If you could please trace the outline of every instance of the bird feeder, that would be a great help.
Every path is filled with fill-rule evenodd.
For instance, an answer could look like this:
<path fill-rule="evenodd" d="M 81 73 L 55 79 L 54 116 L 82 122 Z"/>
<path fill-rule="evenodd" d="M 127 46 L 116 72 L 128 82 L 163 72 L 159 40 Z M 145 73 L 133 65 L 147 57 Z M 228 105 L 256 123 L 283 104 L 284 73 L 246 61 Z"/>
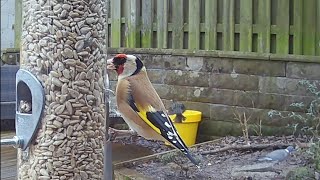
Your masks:
<path fill-rule="evenodd" d="M 106 131 L 107 126 L 108 98 L 105 92 L 108 82 L 105 63 L 106 51 L 105 26 L 106 20 L 105 15 L 106 3 L 102 0 L 81 1 L 67 0 L 62 1 L 32 0 L 22 0 L 22 33 L 20 65 L 20 69 L 17 74 L 17 88 L 16 137 L 6 141 L 1 141 L 1 144 L 15 144 L 18 148 L 18 179 L 112 179 L 111 150 L 108 146 L 108 137 Z"/>

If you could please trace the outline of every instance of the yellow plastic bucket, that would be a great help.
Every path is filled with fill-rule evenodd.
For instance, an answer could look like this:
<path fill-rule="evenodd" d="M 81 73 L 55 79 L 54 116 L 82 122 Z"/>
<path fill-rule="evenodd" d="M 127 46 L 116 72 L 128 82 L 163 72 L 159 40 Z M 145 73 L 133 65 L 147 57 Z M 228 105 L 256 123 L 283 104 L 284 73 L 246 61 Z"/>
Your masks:
<path fill-rule="evenodd" d="M 170 115 L 170 117 L 180 136 L 188 147 L 194 145 L 196 141 L 196 139 L 198 128 L 199 122 L 201 121 L 202 113 L 199 111 L 190 110 L 186 110 L 183 114 L 184 118 L 185 117 L 187 118 L 181 123 L 175 123 L 174 120 L 176 116 L 177 115 Z M 165 144 L 167 145 L 171 145 L 170 144 L 166 142 Z"/>

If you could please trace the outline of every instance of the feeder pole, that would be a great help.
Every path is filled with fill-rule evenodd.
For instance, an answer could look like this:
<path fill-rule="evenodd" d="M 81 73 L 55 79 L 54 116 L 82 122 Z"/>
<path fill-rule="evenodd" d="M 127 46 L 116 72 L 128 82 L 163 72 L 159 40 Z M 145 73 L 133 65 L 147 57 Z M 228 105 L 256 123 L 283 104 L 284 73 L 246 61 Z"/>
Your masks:
<path fill-rule="evenodd" d="M 105 108 L 106 116 L 105 114 L 106 120 L 106 131 L 104 140 L 104 180 L 112 180 L 116 177 L 114 177 L 114 173 L 112 161 L 112 146 L 109 134 L 110 116 L 110 83 L 108 74 L 106 71 L 105 76 Z M 109 38 L 108 33 L 108 16 L 107 16 L 110 10 L 110 2 L 109 0 L 105 0 L 105 8 L 106 12 L 105 17 L 105 44 L 106 56 L 104 57 L 107 57 L 108 39 Z M 107 70 L 107 68 L 105 65 L 105 69 Z"/>
<path fill-rule="evenodd" d="M 109 82 L 108 74 L 106 72 L 105 77 L 105 89 L 106 87 L 105 96 L 105 102 L 106 111 L 105 109 L 106 115 L 106 131 L 105 136 L 106 134 L 105 140 L 104 147 L 104 180 L 113 180 L 114 178 L 113 166 L 112 161 L 112 146 L 109 134 L 108 135 L 109 130 L 110 118 L 109 114 L 110 110 L 110 107 L 109 102 L 110 104 L 109 97 L 109 92 L 110 94 L 109 87 L 110 87 Z"/>

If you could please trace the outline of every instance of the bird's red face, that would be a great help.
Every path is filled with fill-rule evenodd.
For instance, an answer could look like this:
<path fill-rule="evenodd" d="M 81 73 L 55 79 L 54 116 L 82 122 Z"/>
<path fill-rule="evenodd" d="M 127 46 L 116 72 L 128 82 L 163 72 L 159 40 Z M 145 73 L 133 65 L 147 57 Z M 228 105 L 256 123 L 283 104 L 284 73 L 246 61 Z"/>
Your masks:
<path fill-rule="evenodd" d="M 124 69 L 124 64 L 126 63 L 127 59 L 127 55 L 125 54 L 118 54 L 112 59 L 107 60 L 107 69 L 109 69 L 116 70 L 118 74 L 119 75 L 123 73 Z"/>
<path fill-rule="evenodd" d="M 142 62 L 138 57 L 134 55 L 124 54 L 119 54 L 114 57 L 114 58 L 107 60 L 107 69 L 111 69 L 116 70 L 116 71 L 118 74 L 118 79 L 119 79 L 131 76 L 136 74 L 140 72 L 140 71 L 143 67 L 143 63 Z"/>

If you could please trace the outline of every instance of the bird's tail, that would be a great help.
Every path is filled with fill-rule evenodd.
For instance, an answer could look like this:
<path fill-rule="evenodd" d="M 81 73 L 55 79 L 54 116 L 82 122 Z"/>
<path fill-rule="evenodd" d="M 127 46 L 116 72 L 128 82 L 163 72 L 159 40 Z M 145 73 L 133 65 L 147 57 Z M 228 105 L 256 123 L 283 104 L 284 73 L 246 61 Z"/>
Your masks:
<path fill-rule="evenodd" d="M 272 161 L 272 159 L 268 157 L 262 157 L 258 159 L 256 160 L 261 162 L 262 161 Z"/>
<path fill-rule="evenodd" d="M 175 147 L 179 149 L 191 162 L 199 168 L 200 168 L 199 163 L 191 154 L 188 148 L 183 141 L 181 137 L 177 134 L 177 138 L 176 140 L 180 143 L 172 143 Z"/>
<path fill-rule="evenodd" d="M 182 151 L 189 160 L 195 165 L 199 168 L 200 168 L 199 163 L 199 161 L 198 161 L 193 157 L 188 149 L 185 149 L 185 151 Z"/>

